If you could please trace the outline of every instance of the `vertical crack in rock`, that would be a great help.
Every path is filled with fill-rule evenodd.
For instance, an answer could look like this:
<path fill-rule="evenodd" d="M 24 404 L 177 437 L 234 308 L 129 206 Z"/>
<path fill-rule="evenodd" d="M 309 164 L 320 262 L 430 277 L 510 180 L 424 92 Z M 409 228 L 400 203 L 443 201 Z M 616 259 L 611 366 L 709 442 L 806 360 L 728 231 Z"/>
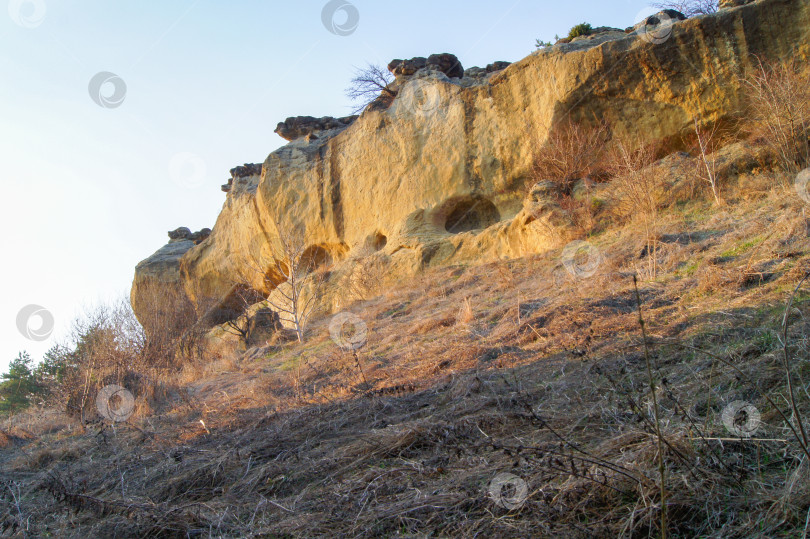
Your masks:
<path fill-rule="evenodd" d="M 481 191 L 483 182 L 475 163 L 478 156 L 478 146 L 475 138 L 474 125 L 476 117 L 475 105 L 477 96 L 462 93 L 462 97 L 464 104 L 464 130 L 466 151 L 465 164 L 465 173 L 470 184 L 471 192 L 476 193 Z"/>
<path fill-rule="evenodd" d="M 344 235 L 344 221 L 341 190 L 341 181 L 338 160 L 339 156 L 338 149 L 338 145 L 336 141 L 330 141 L 329 145 L 330 155 L 330 191 L 332 207 L 333 221 L 334 227 L 338 238 L 343 239 Z"/>
<path fill-rule="evenodd" d="M 324 205 L 325 201 L 324 196 L 325 186 L 324 171 L 327 146 L 322 144 L 318 149 L 318 160 L 316 168 L 318 179 L 318 183 L 317 187 L 318 191 L 319 206 L 320 212 L 319 216 L 322 222 L 325 218 L 325 209 Z"/>

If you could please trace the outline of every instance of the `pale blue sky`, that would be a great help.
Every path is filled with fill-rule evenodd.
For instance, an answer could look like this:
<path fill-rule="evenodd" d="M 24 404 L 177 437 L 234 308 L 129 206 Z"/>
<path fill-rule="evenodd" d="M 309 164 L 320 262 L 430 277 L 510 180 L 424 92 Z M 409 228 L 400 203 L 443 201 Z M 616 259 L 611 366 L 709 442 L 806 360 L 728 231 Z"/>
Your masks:
<path fill-rule="evenodd" d="M 549 40 L 580 22 L 624 28 L 651 11 L 644 0 L 503 1 L 409 1 L 351 0 L 360 17 L 356 30 L 345 37 L 328 32 L 321 20 L 326 0 L 306 0 L 295 2 L 190 0 L 126 2 L 119 0 L 11 0 L 0 16 L 0 177 L 2 184 L 0 223 L 5 236 L 3 277 L 0 281 L 0 371 L 21 350 L 28 350 L 36 359 L 68 330 L 71 320 L 84 306 L 128 293 L 135 264 L 166 243 L 169 229 L 212 227 L 225 197 L 219 186 L 227 181 L 229 168 L 245 162 L 260 162 L 285 141 L 273 133 L 276 123 L 292 115 L 341 116 L 352 112 L 344 91 L 355 66 L 446 51 L 458 55 L 465 68 L 498 60 L 516 61 L 533 51 L 536 37 Z M 26 339 L 15 325 L 18 312 L 28 304 L 40 304 L 53 314 L 56 329 L 45 342 Z M 92 101 L 87 86 L 97 72 L 110 71 L 126 83 L 125 101 L 115 108 L 105 108 Z M 172 177 L 169 163 L 190 154 L 195 160 Z"/>

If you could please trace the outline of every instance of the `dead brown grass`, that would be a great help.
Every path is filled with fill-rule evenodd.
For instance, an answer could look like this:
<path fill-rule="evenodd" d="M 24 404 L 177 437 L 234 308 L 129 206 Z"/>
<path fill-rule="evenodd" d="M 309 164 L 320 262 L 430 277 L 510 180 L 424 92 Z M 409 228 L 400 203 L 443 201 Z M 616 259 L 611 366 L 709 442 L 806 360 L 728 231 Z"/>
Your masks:
<path fill-rule="evenodd" d="M 443 268 L 348 308 L 368 324 L 368 341 L 356 354 L 338 349 L 328 333 L 329 318 L 313 320 L 307 342 L 281 342 L 249 360 L 246 356 L 189 366 L 175 379 L 177 390 L 160 397 L 163 404 L 124 424 L 98 425 L 84 434 L 33 416 L 16 418 L 5 429 L 11 442 L 0 454 L 5 491 L 0 497 L 0 519 L 7 535 L 172 536 L 358 536 L 646 537 L 660 534 L 659 454 L 631 277 L 644 255 L 645 229 L 631 223 L 589 239 L 605 257 L 595 275 L 580 279 L 567 272 L 557 251 L 512 261 L 462 268 Z M 658 223 L 657 278 L 639 283 L 660 409 L 669 532 L 671 536 L 734 537 L 802 536 L 810 506 L 808 464 L 784 420 L 765 397 L 784 407 L 785 378 L 778 335 L 785 300 L 810 266 L 810 246 L 802 203 L 785 182 L 771 184 L 752 199 L 729 179 L 720 210 L 704 199 L 664 208 Z M 810 414 L 808 293 L 801 289 L 790 315 L 789 343 L 800 412 Z M 724 406 L 736 400 L 751 402 L 762 412 L 762 423 L 753 440 L 731 437 L 720 419 Z M 490 496 L 492 480 L 506 472 L 526 483 L 526 498 L 510 510 Z M 12 438 L 11 427 L 30 431 L 29 440 Z M 701 350 L 730 361 L 741 374 Z"/>

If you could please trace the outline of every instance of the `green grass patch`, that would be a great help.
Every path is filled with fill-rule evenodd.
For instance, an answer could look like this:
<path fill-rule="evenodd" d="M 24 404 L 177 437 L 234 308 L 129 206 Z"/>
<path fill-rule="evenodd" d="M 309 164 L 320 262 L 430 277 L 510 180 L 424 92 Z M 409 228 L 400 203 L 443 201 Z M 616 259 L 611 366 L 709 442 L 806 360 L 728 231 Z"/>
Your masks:
<path fill-rule="evenodd" d="M 700 260 L 688 260 L 681 265 L 676 272 L 677 277 L 688 277 L 694 275 L 700 266 Z"/>
<path fill-rule="evenodd" d="M 723 257 L 734 257 L 739 256 L 745 253 L 751 249 L 759 245 L 763 242 L 765 238 L 763 236 L 759 236 L 743 242 L 739 244 L 734 247 L 723 252 L 720 256 Z"/>

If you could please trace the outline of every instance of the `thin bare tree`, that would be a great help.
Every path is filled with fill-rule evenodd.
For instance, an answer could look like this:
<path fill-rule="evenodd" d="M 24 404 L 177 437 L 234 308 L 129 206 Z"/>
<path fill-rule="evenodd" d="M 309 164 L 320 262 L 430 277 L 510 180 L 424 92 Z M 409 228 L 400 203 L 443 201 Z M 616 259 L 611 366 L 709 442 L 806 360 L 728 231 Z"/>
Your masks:
<path fill-rule="evenodd" d="M 325 268 L 321 267 L 329 264 L 328 255 L 322 248 L 308 249 L 303 234 L 297 227 L 284 228 L 276 222 L 278 242 L 281 247 L 275 268 L 285 281 L 276 288 L 276 296 L 271 295 L 268 299 L 270 306 L 278 312 L 282 322 L 291 324 L 296 333 L 299 342 L 303 342 L 305 329 L 322 293 L 325 280 Z"/>
<path fill-rule="evenodd" d="M 235 284 L 247 291 L 246 301 L 256 300 L 253 304 L 264 301 L 277 313 L 281 322 L 292 327 L 300 343 L 304 340 L 306 327 L 323 294 L 327 268 L 330 262 L 330 256 L 322 247 L 308 246 L 303 231 L 295 225 L 285 225 L 279 220 L 275 220 L 275 234 L 259 236 L 251 248 L 248 263 L 234 268 Z M 249 305 L 244 305 L 243 316 L 235 322 L 229 324 L 230 331 L 244 337 L 249 337 L 250 320 L 246 319 Z M 258 280 L 263 291 L 262 297 L 248 295 L 257 293 L 255 287 Z"/>
<path fill-rule="evenodd" d="M 709 185 L 711 189 L 716 205 L 720 205 L 721 201 L 719 193 L 716 152 L 718 148 L 718 128 L 716 123 L 709 128 L 701 128 L 698 118 L 694 118 L 694 127 L 696 138 L 696 148 L 698 155 L 697 177 Z"/>
<path fill-rule="evenodd" d="M 380 100 L 381 103 L 389 104 L 396 97 L 397 93 L 393 88 L 394 76 L 385 68 L 370 63 L 364 68 L 356 68 L 354 77 L 351 79 L 350 86 L 346 89 L 346 94 L 356 105 L 354 112 L 357 113 L 361 112 L 374 102 Z"/>

